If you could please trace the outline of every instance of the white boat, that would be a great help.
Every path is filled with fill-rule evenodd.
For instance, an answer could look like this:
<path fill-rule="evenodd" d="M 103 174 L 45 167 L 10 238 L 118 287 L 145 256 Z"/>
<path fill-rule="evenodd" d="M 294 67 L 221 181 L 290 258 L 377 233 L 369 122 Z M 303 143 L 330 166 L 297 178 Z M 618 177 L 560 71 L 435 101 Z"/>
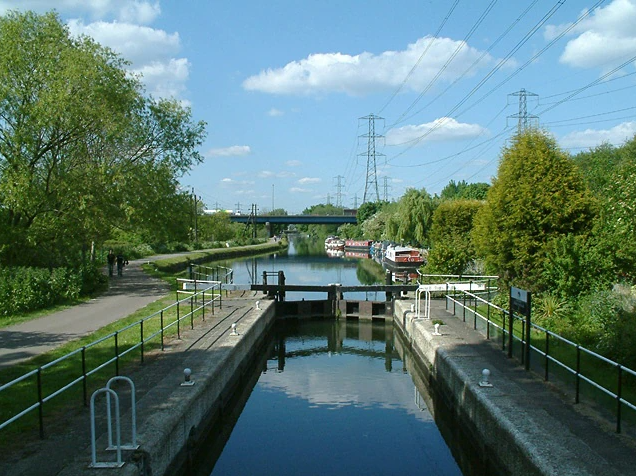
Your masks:
<path fill-rule="evenodd" d="M 344 250 L 345 241 L 336 236 L 330 236 L 325 239 L 325 249 L 328 250 Z"/>
<path fill-rule="evenodd" d="M 389 245 L 386 249 L 384 256 L 384 260 L 390 264 L 396 266 L 413 267 L 417 267 L 424 264 L 424 258 L 419 250 L 414 248 L 396 245 Z"/>

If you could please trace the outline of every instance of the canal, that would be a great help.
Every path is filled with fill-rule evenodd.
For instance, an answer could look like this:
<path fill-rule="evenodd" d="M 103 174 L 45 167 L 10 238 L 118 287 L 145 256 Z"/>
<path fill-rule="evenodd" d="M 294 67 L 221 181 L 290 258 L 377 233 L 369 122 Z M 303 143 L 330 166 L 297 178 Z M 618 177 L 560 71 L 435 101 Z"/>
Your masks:
<path fill-rule="evenodd" d="M 428 386 L 427 369 L 410 354 L 409 347 L 393 327 L 392 322 L 325 319 L 279 320 L 266 338 L 259 356 L 255 359 L 217 421 L 208 430 L 206 441 L 185 474 L 201 476 L 242 475 L 350 475 L 354 474 L 387 475 L 399 474 L 468 475 L 484 474 L 480 458 L 472 443 L 459 430 L 457 422 L 444 418 L 438 428 L 436 412 L 452 414 L 441 402 L 436 402 Z M 284 271 L 288 283 L 323 284 L 338 282 L 345 284 L 369 284 L 380 281 L 384 273 L 382 267 L 371 261 L 296 254 L 293 247 L 288 253 L 225 263 L 234 269 L 234 283 L 258 283 L 263 271 L 273 272 Z M 365 298 L 377 300 L 385 298 L 379 293 Z M 297 298 L 318 299 L 315 295 Z"/>

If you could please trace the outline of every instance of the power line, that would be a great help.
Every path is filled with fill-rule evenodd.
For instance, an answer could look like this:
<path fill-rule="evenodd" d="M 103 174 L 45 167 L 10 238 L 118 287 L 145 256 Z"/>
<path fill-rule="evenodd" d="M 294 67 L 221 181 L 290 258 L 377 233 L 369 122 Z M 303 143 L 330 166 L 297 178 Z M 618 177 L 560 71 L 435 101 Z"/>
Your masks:
<path fill-rule="evenodd" d="M 461 80 L 496 46 L 523 18 L 539 0 L 534 0 L 520 16 L 511 24 L 508 27 L 479 57 L 457 78 L 442 91 L 430 101 L 420 109 L 411 115 L 402 120 L 407 120 L 413 117 L 429 107 Z M 393 127 L 400 122 L 397 121 L 390 126 Z"/>
<path fill-rule="evenodd" d="M 342 184 L 342 180 L 344 177 L 340 175 L 339 175 L 335 177 L 337 181 L 336 188 L 337 191 L 336 196 L 336 207 L 342 207 L 342 190 L 343 186 Z"/>
<path fill-rule="evenodd" d="M 594 6 L 589 9 L 574 22 L 567 27 L 558 35 L 553 39 L 542 49 L 517 69 L 475 102 L 455 116 L 459 117 L 467 112 L 480 103 L 494 92 L 497 90 L 533 62 L 547 50 L 551 47 L 566 34 L 587 17 L 606 0 L 599 0 Z"/>
<path fill-rule="evenodd" d="M 485 10 L 468 32 L 442 67 L 437 73 L 429 82 L 425 88 L 411 104 L 389 128 L 393 127 L 396 124 L 400 123 L 401 119 L 413 108 L 430 89 L 435 83 L 463 48 L 493 8 L 497 0 L 492 0 Z"/>
<path fill-rule="evenodd" d="M 404 79 L 400 85 L 393 93 L 387 101 L 382 107 L 379 111 L 381 114 L 406 84 L 429 50 L 430 48 L 437 38 L 442 29 L 450 17 L 460 0 L 456 0 L 453 4 L 435 33 L 431 38 L 424 50 L 414 65 Z"/>
<path fill-rule="evenodd" d="M 539 113 L 539 115 L 543 115 L 547 112 L 568 101 L 580 93 L 604 80 L 605 79 L 636 60 L 636 55 L 625 62 L 615 68 L 609 72 L 584 86 L 573 92 L 563 99 L 555 103 L 551 106 L 544 110 Z"/>
<path fill-rule="evenodd" d="M 515 54 L 558 10 L 566 0 L 559 0 L 543 17 L 539 22 L 535 24 L 503 59 L 499 61 L 497 65 L 467 94 L 439 121 L 435 125 L 424 134 L 408 142 L 411 143 L 407 148 L 394 156 L 392 161 L 405 153 L 420 142 L 429 135 L 439 128 L 449 119 L 452 114 L 464 104 Z"/>
<path fill-rule="evenodd" d="M 367 160 L 367 168 L 365 188 L 363 199 L 363 203 L 366 203 L 371 194 L 373 194 L 373 190 L 375 190 L 375 201 L 379 202 L 379 196 L 377 180 L 376 165 L 376 157 L 385 155 L 376 151 L 376 139 L 384 137 L 383 136 L 375 133 L 375 121 L 384 119 L 371 113 L 370 115 L 359 119 L 368 121 L 368 134 L 362 135 L 361 137 L 367 137 L 367 150 L 366 154 Z"/>
<path fill-rule="evenodd" d="M 521 90 L 513 93 L 509 94 L 509 96 L 517 96 L 519 99 L 519 113 L 508 116 L 508 118 L 518 118 L 518 133 L 520 133 L 526 129 L 527 129 L 529 121 L 535 119 L 538 121 L 538 116 L 534 115 L 529 115 L 527 112 L 527 96 L 535 97 L 539 96 L 535 93 L 530 92 L 522 88 Z"/>

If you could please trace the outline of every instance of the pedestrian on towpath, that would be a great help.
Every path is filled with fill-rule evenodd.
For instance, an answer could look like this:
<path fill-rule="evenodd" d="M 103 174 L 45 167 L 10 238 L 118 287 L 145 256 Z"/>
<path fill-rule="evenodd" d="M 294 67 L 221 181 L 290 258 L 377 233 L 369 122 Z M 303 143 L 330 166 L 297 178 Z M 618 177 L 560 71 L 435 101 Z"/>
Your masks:
<path fill-rule="evenodd" d="M 107 258 L 108 270 L 109 277 L 112 277 L 116 260 L 116 256 L 112 249 L 108 252 Z"/>
<path fill-rule="evenodd" d="M 122 253 L 118 253 L 116 257 L 117 271 L 118 276 L 122 276 L 123 274 L 123 270 L 124 266 L 129 264 L 128 260 L 124 257 Z"/>

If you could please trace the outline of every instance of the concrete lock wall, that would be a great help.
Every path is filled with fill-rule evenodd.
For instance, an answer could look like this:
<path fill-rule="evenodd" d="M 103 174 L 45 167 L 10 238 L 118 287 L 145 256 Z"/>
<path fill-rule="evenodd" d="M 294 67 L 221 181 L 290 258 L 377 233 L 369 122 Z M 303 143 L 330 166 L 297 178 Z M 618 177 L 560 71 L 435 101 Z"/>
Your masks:
<path fill-rule="evenodd" d="M 183 370 L 169 373 L 143 397 L 143 405 L 139 405 L 137 440 L 141 447 L 125 460 L 130 462 L 121 468 L 107 470 L 108 474 L 120 476 L 159 476 L 173 473 L 183 466 L 190 454 L 205 436 L 205 425 L 223 410 L 223 402 L 230 397 L 233 388 L 237 386 L 243 373 L 254 353 L 258 351 L 260 343 L 275 320 L 275 307 L 273 302 L 261 301 L 259 309 L 253 308 L 237 324 L 238 336 L 224 335 L 219 341 L 200 350 L 190 349 L 183 364 L 183 368 L 190 368 L 195 385 L 182 387 L 184 380 Z M 73 476 L 91 474 L 102 474 L 105 470 L 87 468 L 87 461 L 79 461 L 68 466 L 61 472 L 59 476 Z M 106 447 L 105 441 L 98 441 L 98 448 Z M 129 417 L 122 414 L 122 421 Z"/>
<path fill-rule="evenodd" d="M 482 454 L 477 457 L 489 459 L 502 474 L 521 474 L 528 476 L 549 474 L 541 470 L 533 456 L 516 437 L 516 429 L 510 425 L 506 417 L 502 415 L 500 409 L 489 400 L 476 384 L 474 376 L 468 375 L 456 355 L 449 355 L 448 349 L 439 345 L 439 341 L 435 341 L 430 331 L 423 324 L 422 320 L 416 320 L 410 310 L 410 304 L 397 301 L 396 306 L 396 315 L 395 322 L 410 342 L 416 355 L 424 360 L 423 365 L 430 370 L 430 385 L 435 388 L 438 396 L 445 399 L 447 406 L 455 412 L 455 416 L 466 432 L 472 435 L 472 439 Z M 470 359 L 470 349 L 463 349 L 462 358 Z"/>

